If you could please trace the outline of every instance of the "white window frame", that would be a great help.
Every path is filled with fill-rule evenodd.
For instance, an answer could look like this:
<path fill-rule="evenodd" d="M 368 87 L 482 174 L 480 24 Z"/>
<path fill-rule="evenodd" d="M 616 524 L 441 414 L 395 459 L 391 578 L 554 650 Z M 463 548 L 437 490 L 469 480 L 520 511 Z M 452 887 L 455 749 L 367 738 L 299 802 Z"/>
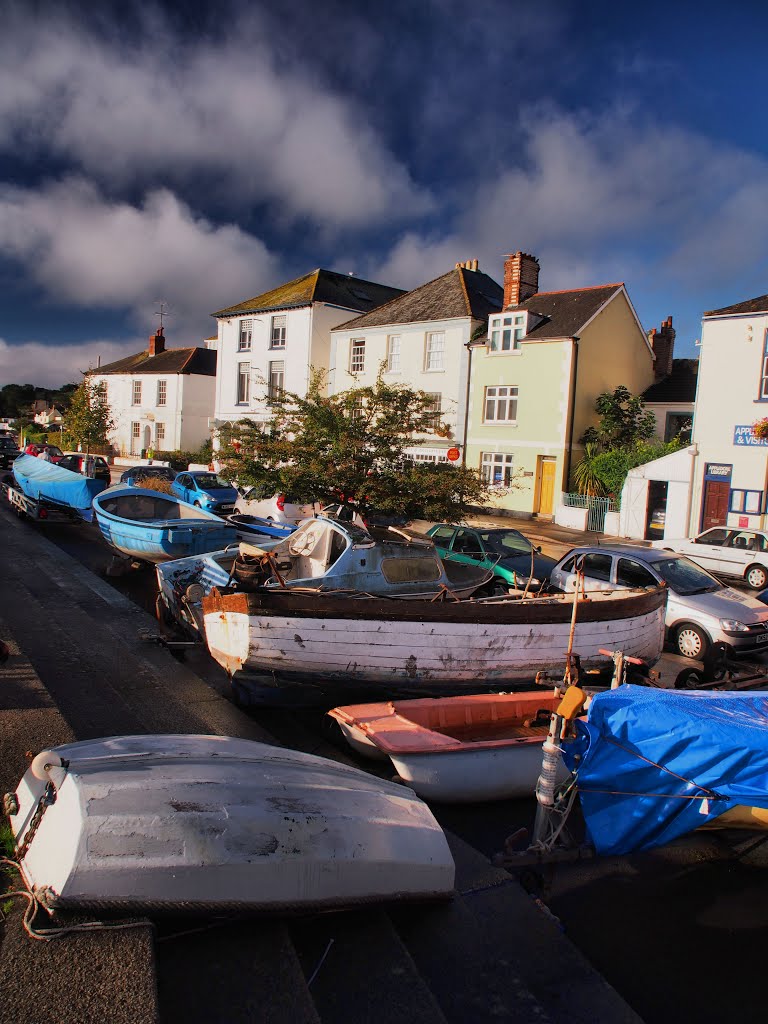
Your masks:
<path fill-rule="evenodd" d="M 141 426 L 140 422 L 136 421 L 132 421 L 131 426 L 131 433 L 132 439 L 139 439 L 141 435 Z"/>
<path fill-rule="evenodd" d="M 156 448 L 158 451 L 162 449 L 165 438 L 165 423 L 161 422 L 156 422 L 155 427 Z"/>
<path fill-rule="evenodd" d="M 484 390 L 483 413 L 483 424 L 512 424 L 517 422 L 517 418 L 519 395 L 519 387 L 510 385 L 499 385 L 495 386 L 487 386 Z"/>
<path fill-rule="evenodd" d="M 514 457 L 512 453 L 494 452 L 481 452 L 480 461 L 480 474 L 487 485 L 493 489 L 510 487 L 514 468 Z"/>
<path fill-rule="evenodd" d="M 400 373 L 401 369 L 401 335 L 397 334 L 388 336 L 387 341 L 387 373 Z"/>
<path fill-rule="evenodd" d="M 250 362 L 237 362 L 236 392 L 236 405 L 250 405 L 251 381 L 251 366 Z"/>
<path fill-rule="evenodd" d="M 279 392 L 284 391 L 285 367 L 285 360 L 275 360 L 268 363 L 268 391 L 267 398 L 268 402 L 272 403 L 280 401 Z M 275 379 L 279 378 L 279 382 Z"/>
<path fill-rule="evenodd" d="M 167 405 L 167 380 L 159 379 L 157 383 L 156 403 L 157 407 L 162 407 Z"/>
<path fill-rule="evenodd" d="M 432 400 L 433 409 L 428 408 L 424 410 L 425 414 L 429 415 L 432 427 L 439 425 L 442 413 L 442 393 L 429 392 L 425 392 L 426 396 Z"/>
<path fill-rule="evenodd" d="M 271 320 L 270 339 L 270 349 L 284 349 L 286 344 L 287 317 L 285 314 L 272 316 Z"/>
<path fill-rule="evenodd" d="M 349 372 L 354 374 L 365 372 L 365 338 L 352 338 L 350 341 L 350 353 Z"/>
<path fill-rule="evenodd" d="M 252 349 L 253 319 L 245 319 L 240 321 L 240 326 L 239 330 L 237 352 L 250 352 Z"/>
<path fill-rule="evenodd" d="M 522 313 L 508 314 L 491 317 L 489 323 L 489 343 L 488 348 L 491 353 L 500 354 L 521 354 L 522 341 L 526 333 L 527 314 Z"/>
<path fill-rule="evenodd" d="M 424 366 L 425 372 L 439 372 L 445 370 L 445 331 L 427 332 L 425 346 L 425 359 Z"/>
<path fill-rule="evenodd" d="M 142 380 L 134 380 L 132 383 L 132 406 L 141 406 L 142 402 Z"/>

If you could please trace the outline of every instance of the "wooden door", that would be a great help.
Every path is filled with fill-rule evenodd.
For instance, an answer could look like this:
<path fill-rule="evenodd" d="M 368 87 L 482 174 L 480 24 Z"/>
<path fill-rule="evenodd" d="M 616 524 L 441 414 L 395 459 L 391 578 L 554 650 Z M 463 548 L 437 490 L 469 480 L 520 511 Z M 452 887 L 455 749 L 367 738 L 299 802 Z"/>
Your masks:
<path fill-rule="evenodd" d="M 705 484 L 705 489 L 701 530 L 726 525 L 730 490 L 730 482 L 707 480 Z"/>
<path fill-rule="evenodd" d="M 554 459 L 542 458 L 539 465 L 539 504 L 538 511 L 540 514 L 551 515 L 554 511 L 555 473 L 555 468 L 556 464 Z"/>

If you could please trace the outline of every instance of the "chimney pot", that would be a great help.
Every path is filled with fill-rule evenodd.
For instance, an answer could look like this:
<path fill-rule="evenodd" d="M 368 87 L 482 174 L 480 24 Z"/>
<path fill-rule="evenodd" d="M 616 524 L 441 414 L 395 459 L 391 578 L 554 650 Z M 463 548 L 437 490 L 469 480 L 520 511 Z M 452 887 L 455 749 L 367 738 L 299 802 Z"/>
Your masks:
<path fill-rule="evenodd" d="M 163 352 L 165 348 L 165 340 L 162 327 L 160 327 L 154 335 L 150 336 L 149 341 L 149 356 L 153 357 Z"/>
<path fill-rule="evenodd" d="M 539 261 L 533 256 L 519 251 L 512 255 L 507 255 L 504 266 L 504 308 L 515 307 L 538 292 Z"/>

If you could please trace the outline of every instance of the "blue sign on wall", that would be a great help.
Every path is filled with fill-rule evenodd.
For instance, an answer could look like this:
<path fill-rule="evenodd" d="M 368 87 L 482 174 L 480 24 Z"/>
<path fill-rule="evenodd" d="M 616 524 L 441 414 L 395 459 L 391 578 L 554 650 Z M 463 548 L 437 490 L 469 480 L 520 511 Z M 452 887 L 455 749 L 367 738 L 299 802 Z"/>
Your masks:
<path fill-rule="evenodd" d="M 734 427 L 734 445 L 742 446 L 763 447 L 768 447 L 768 439 L 755 437 L 752 431 L 752 425 L 738 425 Z"/>

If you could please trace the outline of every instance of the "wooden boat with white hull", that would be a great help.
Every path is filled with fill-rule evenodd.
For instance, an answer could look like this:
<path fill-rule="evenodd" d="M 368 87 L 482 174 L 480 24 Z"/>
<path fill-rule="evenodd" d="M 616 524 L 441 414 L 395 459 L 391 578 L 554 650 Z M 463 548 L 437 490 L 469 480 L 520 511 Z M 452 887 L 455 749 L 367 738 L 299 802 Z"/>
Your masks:
<path fill-rule="evenodd" d="M 228 671 L 240 701 L 258 703 L 282 696 L 281 704 L 291 699 L 340 703 L 405 696 L 450 695 L 526 687 L 542 672 L 561 673 L 564 653 L 568 648 L 573 616 L 573 596 L 557 595 L 521 600 L 512 597 L 482 600 L 423 600 L 264 588 L 249 593 L 214 589 L 201 601 L 209 653 Z M 608 668 L 611 663 L 600 649 L 620 650 L 651 665 L 659 659 L 663 647 L 666 590 L 614 591 L 579 600 L 572 644 L 584 669 Z"/>

